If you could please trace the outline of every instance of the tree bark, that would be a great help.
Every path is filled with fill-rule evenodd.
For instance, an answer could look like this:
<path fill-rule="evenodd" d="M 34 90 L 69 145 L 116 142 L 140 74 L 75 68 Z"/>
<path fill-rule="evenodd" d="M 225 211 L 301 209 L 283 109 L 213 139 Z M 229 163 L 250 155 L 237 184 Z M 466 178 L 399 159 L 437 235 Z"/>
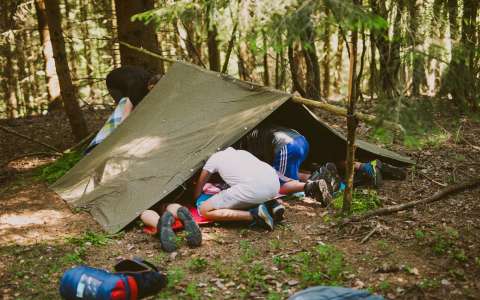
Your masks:
<path fill-rule="evenodd" d="M 348 98 L 348 102 L 349 104 L 347 114 L 347 138 L 346 161 L 346 180 L 347 186 L 344 193 L 342 212 L 344 214 L 350 214 L 351 208 L 353 189 L 354 163 L 355 159 L 355 138 L 358 121 L 355 115 L 355 109 L 357 97 L 357 78 L 356 74 L 357 52 L 357 47 L 358 33 L 354 28 L 351 35 L 351 39 L 349 45 L 350 60 L 349 65 Z M 354 0 L 354 4 L 357 4 L 357 1 Z"/>
<path fill-rule="evenodd" d="M 60 101 L 60 97 L 61 95 L 59 82 L 55 66 L 54 56 L 50 36 L 45 6 L 45 0 L 35 0 L 36 16 L 37 16 L 38 28 L 44 61 L 44 67 L 47 85 L 48 101 L 50 104 L 54 101 Z"/>
<path fill-rule="evenodd" d="M 2 80 L 4 85 L 4 96 L 6 100 L 6 109 L 7 117 L 11 119 L 18 117 L 18 107 L 17 98 L 15 90 L 16 90 L 15 77 L 13 67 L 13 52 L 10 43 L 6 43 L 2 47 L 3 56 L 5 60 L 5 66 L 4 73 L 6 76 L 6 80 Z"/>
<path fill-rule="evenodd" d="M 292 42 L 288 47 L 288 56 L 291 75 L 292 83 L 292 92 L 297 92 L 303 97 L 307 97 L 305 90 L 302 85 L 300 76 L 299 71 L 299 61 L 295 54 L 294 43 Z"/>
<path fill-rule="evenodd" d="M 206 3 L 207 7 L 206 15 L 207 35 L 207 43 L 209 60 L 209 64 L 210 70 L 219 72 L 221 66 L 220 57 L 220 53 L 218 48 L 217 33 L 217 29 L 216 25 L 212 22 L 211 15 L 213 9 L 214 1 L 210 1 Z"/>
<path fill-rule="evenodd" d="M 83 46 L 83 56 L 85 60 L 85 65 L 86 83 L 88 87 L 88 94 L 85 96 L 89 97 L 91 96 L 94 83 L 93 79 L 94 75 L 91 48 L 89 36 L 89 25 L 88 17 L 89 1 L 81 0 L 79 2 L 80 7 L 80 11 L 81 27 L 80 25 L 81 38 Z M 76 73 L 72 72 L 74 79 Z M 65 1 L 68 2 L 68 0 Z"/>
<path fill-rule="evenodd" d="M 319 63 L 316 51 L 315 40 L 315 32 L 310 24 L 305 30 L 304 34 L 301 36 L 302 44 L 302 52 L 305 60 L 306 68 L 306 81 L 305 90 L 307 98 L 315 99 L 316 100 L 320 100 L 320 72 Z"/>
<path fill-rule="evenodd" d="M 79 141 L 83 138 L 88 135 L 88 130 L 77 100 L 76 91 L 72 83 L 65 48 L 65 42 L 62 33 L 60 8 L 58 0 L 45 0 L 45 7 L 51 40 L 55 65 L 59 80 L 60 88 L 65 110 L 69 120 L 75 140 Z"/>
<path fill-rule="evenodd" d="M 335 79 L 333 84 L 334 88 L 336 94 L 341 94 L 341 87 L 340 83 L 342 82 L 343 64 L 343 50 L 344 45 L 342 41 L 338 37 L 338 47 L 337 52 L 335 58 L 336 62 L 335 69 Z"/>
<path fill-rule="evenodd" d="M 269 86 L 270 84 L 269 66 L 268 61 L 268 47 L 267 40 L 265 32 L 262 32 L 263 44 L 264 47 L 263 52 L 264 50 L 263 57 L 263 67 L 264 71 L 263 82 L 265 86 Z"/>
<path fill-rule="evenodd" d="M 330 94 L 330 48 L 331 50 L 330 43 L 330 28 L 329 24 L 326 24 L 325 27 L 323 42 L 323 50 L 324 56 L 322 62 L 323 76 L 322 80 L 323 82 L 321 90 L 322 90 L 322 95 L 324 98 L 328 98 Z M 328 19 L 329 14 L 329 10 L 326 6 L 325 10 L 325 14 Z"/>
<path fill-rule="evenodd" d="M 131 17 L 136 14 L 150 10 L 154 8 L 154 0 L 139 0 L 135 1 L 115 0 L 115 6 L 117 23 L 118 35 L 119 40 L 130 44 L 137 47 L 141 47 L 154 52 L 158 51 L 158 43 L 157 38 L 153 24 L 146 25 L 139 21 L 131 21 Z M 120 44 L 120 56 L 122 65 L 138 65 L 158 74 L 162 68 L 160 67 L 161 62 L 156 59 L 149 56 L 140 54 Z"/>

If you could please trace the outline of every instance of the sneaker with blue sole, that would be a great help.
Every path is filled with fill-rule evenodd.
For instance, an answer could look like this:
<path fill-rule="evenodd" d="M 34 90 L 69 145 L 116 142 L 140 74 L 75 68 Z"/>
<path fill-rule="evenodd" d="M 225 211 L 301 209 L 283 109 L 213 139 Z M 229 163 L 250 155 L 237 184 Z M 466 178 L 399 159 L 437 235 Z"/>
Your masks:
<path fill-rule="evenodd" d="M 253 218 L 256 225 L 259 225 L 264 227 L 270 230 L 274 230 L 274 221 L 268 210 L 267 206 L 264 204 L 260 204 L 259 206 L 249 210 Z"/>

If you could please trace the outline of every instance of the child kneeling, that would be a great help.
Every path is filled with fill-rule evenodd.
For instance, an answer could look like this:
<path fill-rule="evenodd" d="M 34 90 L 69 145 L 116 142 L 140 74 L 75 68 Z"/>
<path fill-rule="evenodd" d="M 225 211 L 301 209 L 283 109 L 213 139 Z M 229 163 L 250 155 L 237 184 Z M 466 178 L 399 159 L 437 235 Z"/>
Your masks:
<path fill-rule="evenodd" d="M 270 200 L 276 196 L 279 190 L 280 186 L 279 180 L 275 170 L 268 164 L 259 160 L 249 152 L 242 150 L 237 150 L 230 147 L 212 155 L 207 161 L 200 174 L 194 192 L 194 199 L 197 199 L 197 207 L 201 215 L 213 221 L 254 221 L 256 224 L 264 226 L 273 231 L 273 219 L 264 203 Z M 217 172 L 220 176 L 230 187 L 218 193 L 207 199 L 200 197 L 203 187 L 208 181 L 210 176 Z"/>

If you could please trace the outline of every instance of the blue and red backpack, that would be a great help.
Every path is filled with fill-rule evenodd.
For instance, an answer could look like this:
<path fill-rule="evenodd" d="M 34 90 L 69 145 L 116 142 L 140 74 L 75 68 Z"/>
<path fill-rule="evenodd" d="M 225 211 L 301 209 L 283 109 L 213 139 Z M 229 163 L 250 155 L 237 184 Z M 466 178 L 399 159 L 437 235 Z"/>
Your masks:
<path fill-rule="evenodd" d="M 165 286 L 167 282 L 166 275 L 158 271 L 157 268 L 149 263 L 138 258 L 123 260 L 115 266 L 116 273 L 112 273 L 107 271 L 86 266 L 80 266 L 69 269 L 64 274 L 60 282 L 60 294 L 63 299 L 70 300 L 75 300 L 79 299 L 88 300 L 134 300 L 156 294 Z"/>

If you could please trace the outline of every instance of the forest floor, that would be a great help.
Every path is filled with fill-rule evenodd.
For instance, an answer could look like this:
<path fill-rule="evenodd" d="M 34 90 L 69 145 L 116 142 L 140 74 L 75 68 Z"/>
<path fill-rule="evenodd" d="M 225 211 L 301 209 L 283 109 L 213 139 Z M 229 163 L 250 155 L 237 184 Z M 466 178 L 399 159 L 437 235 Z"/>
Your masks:
<path fill-rule="evenodd" d="M 440 201 L 391 215 L 374 218 L 340 228 L 332 224 L 335 216 L 308 198 L 287 201 L 286 220 L 272 232 L 251 229 L 247 227 L 215 224 L 203 228 L 204 242 L 201 248 L 192 249 L 182 244 L 176 254 L 167 254 L 161 250 L 158 239 L 144 233 L 138 224 L 116 235 L 105 235 L 92 218 L 85 212 L 72 212 L 65 203 L 38 178 L 38 168 L 53 161 L 56 157 L 43 154 L 14 159 L 20 155 L 47 151 L 41 146 L 0 131 L 0 293 L 3 299 L 58 299 L 59 280 L 63 272 L 71 266 L 82 264 L 109 269 L 122 257 L 140 256 L 159 265 L 168 272 L 169 284 L 157 299 L 244 299 L 283 299 L 300 289 L 319 284 L 363 288 L 382 295 L 388 299 L 480 299 L 480 189 L 468 190 L 445 198 Z M 388 148 L 407 154 L 417 161 L 417 165 L 409 170 L 405 181 L 388 181 L 376 192 L 365 191 L 385 206 L 428 197 L 450 184 L 463 182 L 480 174 L 480 123 L 479 119 L 436 116 L 436 125 L 441 130 L 432 135 L 419 149 L 413 150 L 400 145 L 392 145 Z M 45 116 L 7 121 L 1 120 L 0 124 L 64 150 L 73 144 L 65 116 L 59 112 Z M 108 113 L 88 111 L 86 117 L 93 128 L 100 127 Z M 361 127 L 360 136 L 368 136 L 367 127 Z M 377 228 L 372 236 L 362 243 L 373 228 Z M 328 122 L 339 124 L 340 120 L 329 117 Z M 179 243 L 184 244 L 184 239 L 180 238 Z"/>

